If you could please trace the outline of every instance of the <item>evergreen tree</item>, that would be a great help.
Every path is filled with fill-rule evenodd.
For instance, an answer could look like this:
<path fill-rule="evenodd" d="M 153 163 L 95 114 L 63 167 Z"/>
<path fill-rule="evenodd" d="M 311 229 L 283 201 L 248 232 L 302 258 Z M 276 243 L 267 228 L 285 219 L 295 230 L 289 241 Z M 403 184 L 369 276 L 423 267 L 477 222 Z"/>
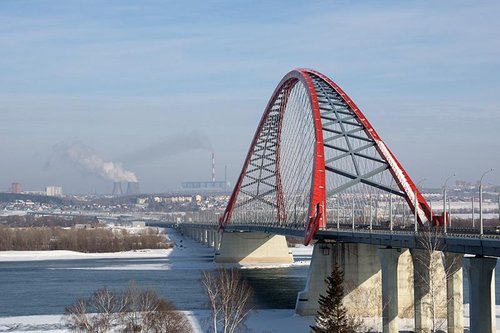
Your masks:
<path fill-rule="evenodd" d="M 335 265 L 330 276 L 325 279 L 327 286 L 326 295 L 320 295 L 319 302 L 320 308 L 317 313 L 315 326 L 311 326 L 313 333 L 351 333 L 355 332 L 353 320 L 347 314 L 347 312 L 342 302 L 344 294 L 343 285 L 344 274 L 337 265 Z"/>

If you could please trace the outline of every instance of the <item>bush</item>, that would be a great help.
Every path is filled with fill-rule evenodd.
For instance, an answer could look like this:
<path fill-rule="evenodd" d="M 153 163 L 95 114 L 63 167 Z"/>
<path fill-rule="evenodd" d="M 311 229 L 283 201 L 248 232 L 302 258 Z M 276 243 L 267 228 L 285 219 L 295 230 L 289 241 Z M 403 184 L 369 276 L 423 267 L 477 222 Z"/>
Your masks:
<path fill-rule="evenodd" d="M 132 283 L 125 292 L 112 291 L 105 287 L 98 290 L 89 297 L 84 299 L 79 299 L 65 310 L 65 322 L 68 329 L 73 332 L 86 333 L 99 333 L 112 332 L 135 333 L 188 333 L 192 331 L 189 321 L 182 313 L 178 312 L 172 303 L 158 296 L 154 290 L 141 290 Z"/>

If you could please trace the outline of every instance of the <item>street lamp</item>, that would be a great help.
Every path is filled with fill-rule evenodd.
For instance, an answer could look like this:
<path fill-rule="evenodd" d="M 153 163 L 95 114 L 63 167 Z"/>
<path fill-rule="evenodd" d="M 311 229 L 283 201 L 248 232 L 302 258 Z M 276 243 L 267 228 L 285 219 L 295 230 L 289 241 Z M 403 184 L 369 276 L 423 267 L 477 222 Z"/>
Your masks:
<path fill-rule="evenodd" d="M 415 226 L 414 224 L 415 232 L 416 234 L 418 231 L 418 206 L 417 193 L 419 185 L 424 182 L 428 178 L 423 178 L 423 179 L 419 181 L 415 187 L 414 196 L 414 220 Z"/>
<path fill-rule="evenodd" d="M 454 173 L 447 178 L 443 186 L 443 213 L 444 229 L 444 233 L 448 232 L 447 231 L 447 213 L 446 209 L 447 193 L 447 182 L 457 174 Z"/>
<path fill-rule="evenodd" d="M 482 181 L 485 175 L 490 172 L 494 171 L 494 169 L 492 168 L 483 173 L 480 179 L 479 190 L 479 200 L 480 226 L 480 235 L 483 235 L 483 224 L 482 205 Z"/>

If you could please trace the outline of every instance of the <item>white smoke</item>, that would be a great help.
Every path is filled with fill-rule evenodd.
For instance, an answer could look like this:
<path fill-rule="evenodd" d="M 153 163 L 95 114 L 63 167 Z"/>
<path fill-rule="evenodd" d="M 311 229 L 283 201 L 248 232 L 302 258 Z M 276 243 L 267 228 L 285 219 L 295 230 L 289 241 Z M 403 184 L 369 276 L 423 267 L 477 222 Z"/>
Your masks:
<path fill-rule="evenodd" d="M 158 141 L 150 144 L 137 150 L 129 152 L 121 156 L 120 160 L 124 161 L 131 164 L 142 163 L 149 161 L 154 161 L 195 150 L 205 150 L 212 151 L 212 145 L 208 136 L 204 132 L 194 131 L 188 132 L 173 134 Z"/>
<path fill-rule="evenodd" d="M 68 143 L 67 142 L 58 144 L 54 146 L 54 153 L 64 159 L 74 164 L 81 169 L 85 171 L 100 175 L 102 177 L 117 182 L 121 181 L 132 182 L 138 182 L 136 175 L 131 171 L 125 170 L 120 162 L 106 161 L 100 156 L 90 147 L 78 141 Z"/>

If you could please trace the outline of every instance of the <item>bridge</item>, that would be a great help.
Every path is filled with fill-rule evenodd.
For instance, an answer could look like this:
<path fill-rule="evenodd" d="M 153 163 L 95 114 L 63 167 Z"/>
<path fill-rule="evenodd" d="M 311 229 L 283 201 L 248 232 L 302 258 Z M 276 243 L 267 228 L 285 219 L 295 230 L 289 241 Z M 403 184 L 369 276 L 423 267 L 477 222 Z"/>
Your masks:
<path fill-rule="evenodd" d="M 334 264 L 340 266 L 345 273 L 346 291 L 345 302 L 348 308 L 363 304 L 362 316 L 382 316 L 383 332 L 398 332 L 398 318 L 409 311 L 414 319 L 416 332 L 429 332 L 436 329 L 436 318 L 445 317 L 448 332 L 463 332 L 463 267 L 469 270 L 470 332 L 496 332 L 494 270 L 500 251 L 500 239 L 495 232 L 488 234 L 482 229 L 452 229 L 447 214 L 435 214 L 417 186 L 356 104 L 337 84 L 321 73 L 308 69 L 296 69 L 285 75 L 273 93 L 259 123 L 226 209 L 222 212 L 204 212 L 186 219 L 179 226 L 187 235 L 216 248 L 216 262 L 245 262 L 260 261 L 289 262 L 291 258 L 284 239 L 284 235 L 304 238 L 304 244 L 315 244 L 306 289 L 298 295 L 296 313 L 314 315 L 317 309 L 319 295 L 325 291 L 324 278 L 329 275 Z"/>

